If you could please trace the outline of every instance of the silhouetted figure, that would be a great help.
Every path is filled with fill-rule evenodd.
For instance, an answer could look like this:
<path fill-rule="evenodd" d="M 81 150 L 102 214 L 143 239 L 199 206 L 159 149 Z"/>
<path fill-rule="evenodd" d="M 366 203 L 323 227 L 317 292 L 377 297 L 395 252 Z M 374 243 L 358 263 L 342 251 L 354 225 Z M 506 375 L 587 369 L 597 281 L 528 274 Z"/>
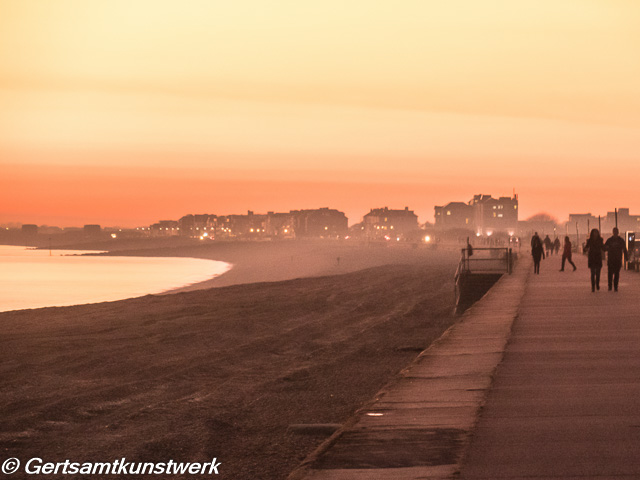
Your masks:
<path fill-rule="evenodd" d="M 544 247 L 547 256 L 551 254 L 549 253 L 552 253 L 552 243 L 548 235 L 546 235 L 544 241 Z"/>
<path fill-rule="evenodd" d="M 592 229 L 589 238 L 586 243 L 585 250 L 588 251 L 588 266 L 591 271 L 591 278 L 592 292 L 595 292 L 596 289 L 599 290 L 600 276 L 602 265 L 602 253 L 604 248 L 603 241 L 598 229 Z"/>
<path fill-rule="evenodd" d="M 544 248 L 541 240 L 536 231 L 532 238 L 531 243 L 532 248 L 531 253 L 533 258 L 534 264 L 534 273 L 539 275 L 540 268 L 540 264 L 541 258 L 545 258 Z"/>
<path fill-rule="evenodd" d="M 613 235 L 604 243 L 604 248 L 607 252 L 608 282 L 608 290 L 611 291 L 613 286 L 616 292 L 618 291 L 619 277 L 622 264 L 623 254 L 625 262 L 628 258 L 628 252 L 624 240 L 620 237 L 618 228 L 613 228 Z"/>
<path fill-rule="evenodd" d="M 556 237 L 554 241 L 553 246 L 556 256 L 559 252 L 559 248 L 560 250 L 561 243 L 558 237 Z"/>
<path fill-rule="evenodd" d="M 563 253 L 562 258 L 562 265 L 560 271 L 564 271 L 565 261 L 566 261 L 573 266 L 573 271 L 575 271 L 576 267 L 572 260 L 572 245 L 569 236 L 565 236 Z M 559 243 L 558 239 L 555 240 Z"/>

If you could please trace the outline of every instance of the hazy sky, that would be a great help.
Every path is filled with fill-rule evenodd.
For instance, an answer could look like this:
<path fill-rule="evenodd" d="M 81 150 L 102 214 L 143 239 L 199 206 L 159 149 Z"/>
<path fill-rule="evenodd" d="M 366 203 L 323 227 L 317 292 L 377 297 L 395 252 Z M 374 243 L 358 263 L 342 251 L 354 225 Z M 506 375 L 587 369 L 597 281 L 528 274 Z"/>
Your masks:
<path fill-rule="evenodd" d="M 353 224 L 372 207 L 413 208 L 423 221 L 433 221 L 433 205 L 468 199 L 475 193 L 510 195 L 515 187 L 520 196 L 522 218 L 544 210 L 564 219 L 570 211 L 600 213 L 622 206 L 640 214 L 640 5 L 636 0 L 279 0 L 122 0 L 0 0 L 0 223 L 13 221 L 67 225 L 91 224 L 134 226 L 191 213 L 235 213 L 330 206 L 345 211 Z"/>

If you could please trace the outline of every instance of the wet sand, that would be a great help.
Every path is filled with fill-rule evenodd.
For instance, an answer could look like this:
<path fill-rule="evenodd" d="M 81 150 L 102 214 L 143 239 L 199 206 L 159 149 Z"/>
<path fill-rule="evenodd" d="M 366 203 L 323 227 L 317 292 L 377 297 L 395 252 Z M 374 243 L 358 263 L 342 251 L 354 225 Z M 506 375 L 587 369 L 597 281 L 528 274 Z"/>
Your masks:
<path fill-rule="evenodd" d="M 299 244 L 297 250 L 253 244 L 222 246 L 185 246 L 146 251 L 144 255 L 196 256 L 234 262 L 236 275 L 212 281 L 220 285 L 271 279 L 277 282 L 242 284 L 84 306 L 19 311 L 0 314 L 1 431 L 0 444 L 4 457 L 30 458 L 37 455 L 48 461 L 110 461 L 124 457 L 132 461 L 208 461 L 215 456 L 221 463 L 219 479 L 282 479 L 327 436 L 288 429 L 293 424 L 342 423 L 453 322 L 453 278 L 457 254 L 409 248 L 369 248 Z M 360 270 L 369 265 L 393 264 Z"/>

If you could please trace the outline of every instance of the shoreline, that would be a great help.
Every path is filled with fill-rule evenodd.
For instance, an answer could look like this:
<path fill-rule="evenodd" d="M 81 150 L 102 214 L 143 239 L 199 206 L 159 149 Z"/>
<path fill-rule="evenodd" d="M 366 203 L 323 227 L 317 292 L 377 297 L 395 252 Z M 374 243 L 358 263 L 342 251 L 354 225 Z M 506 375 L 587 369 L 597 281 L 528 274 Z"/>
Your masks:
<path fill-rule="evenodd" d="M 226 273 L 232 266 L 225 262 L 204 258 L 169 256 L 137 256 L 117 255 L 106 258 L 109 253 L 102 250 L 55 249 L 51 255 L 50 250 L 16 245 L 0 245 L 0 257 L 3 267 L 1 282 L 3 289 L 0 301 L 0 312 L 6 312 L 54 307 L 63 307 L 111 302 L 152 295 L 162 295 L 199 285 Z"/>
<path fill-rule="evenodd" d="M 435 257 L 453 257 L 454 252 L 448 249 L 436 250 L 433 245 L 423 245 L 349 241 L 337 240 L 289 240 L 274 242 L 257 241 L 253 242 L 238 241 L 202 242 L 197 240 L 160 238 L 144 242 L 117 241 L 63 245 L 56 245 L 52 250 L 84 252 L 79 256 L 162 258 L 188 258 L 221 262 L 231 266 L 226 271 L 207 279 L 160 291 L 113 300 L 95 301 L 70 305 L 63 305 L 59 307 L 94 305 L 106 302 L 116 302 L 144 297 L 148 295 L 159 296 L 237 285 L 244 285 L 346 274 L 387 265 L 417 264 L 429 262 Z M 33 310 L 41 308 L 58 308 L 52 305 L 7 311 Z M 48 250 L 48 247 L 36 247 L 40 250 Z"/>

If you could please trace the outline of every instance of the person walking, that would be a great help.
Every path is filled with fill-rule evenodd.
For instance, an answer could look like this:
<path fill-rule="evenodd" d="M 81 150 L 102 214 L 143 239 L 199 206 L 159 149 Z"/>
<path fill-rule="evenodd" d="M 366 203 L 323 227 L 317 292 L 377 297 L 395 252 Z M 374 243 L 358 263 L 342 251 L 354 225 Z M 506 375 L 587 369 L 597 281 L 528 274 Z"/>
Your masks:
<path fill-rule="evenodd" d="M 565 236 L 563 253 L 562 258 L 562 265 L 560 271 L 564 271 L 565 261 L 572 265 L 574 272 L 576 269 L 576 267 L 572 260 L 572 245 L 569 236 Z"/>
<path fill-rule="evenodd" d="M 613 235 L 604 243 L 604 248 L 607 253 L 608 281 L 608 290 L 612 291 L 612 285 L 616 293 L 618 291 L 619 277 L 622 264 L 623 254 L 625 262 L 628 258 L 628 252 L 624 240 L 620 237 L 618 228 L 613 228 Z"/>
<path fill-rule="evenodd" d="M 540 264 L 541 258 L 545 258 L 544 248 L 541 240 L 536 231 L 532 238 L 531 243 L 532 249 L 531 251 L 534 263 L 534 273 L 539 275 L 540 268 Z"/>
<path fill-rule="evenodd" d="M 546 254 L 547 256 L 553 253 L 552 246 L 552 242 L 549 237 L 550 236 L 546 235 L 544 241 L 544 249 L 546 250 Z"/>
<path fill-rule="evenodd" d="M 599 282 L 600 284 L 600 275 L 602 267 L 602 254 L 604 247 L 602 238 L 598 229 L 593 228 L 590 233 L 590 236 L 585 245 L 585 250 L 588 251 L 588 266 L 591 271 L 591 280 L 592 292 L 600 289 Z"/>
<path fill-rule="evenodd" d="M 554 253 L 557 255 L 559 252 L 559 248 L 560 250 L 561 243 L 558 237 L 555 237 L 553 244 Z"/>

